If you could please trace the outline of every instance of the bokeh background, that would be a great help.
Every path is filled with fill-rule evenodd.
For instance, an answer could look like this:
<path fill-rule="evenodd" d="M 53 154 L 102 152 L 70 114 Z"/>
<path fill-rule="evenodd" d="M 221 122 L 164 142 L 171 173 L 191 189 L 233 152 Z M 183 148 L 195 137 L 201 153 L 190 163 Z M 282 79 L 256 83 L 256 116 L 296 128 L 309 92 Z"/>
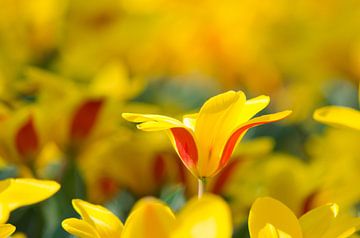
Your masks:
<path fill-rule="evenodd" d="M 360 198 L 360 189 L 356 182 L 360 180 L 360 133 L 356 131 L 327 127 L 313 120 L 312 115 L 315 109 L 325 105 L 342 105 L 359 109 L 358 90 L 360 75 L 360 2 L 355 0 L 274 0 L 270 1 L 236 0 L 215 1 L 161 0 L 1 0 L 0 13 L 0 177 L 33 177 L 61 181 L 62 189 L 55 197 L 38 205 L 20 209 L 11 216 L 10 222 L 28 237 L 70 237 L 60 228 L 61 219 L 74 215 L 71 205 L 71 198 L 80 198 L 106 206 L 124 220 L 136 199 L 149 195 L 159 197 L 177 211 L 196 191 L 196 181 L 184 168 L 164 134 L 141 132 L 121 118 L 121 112 L 158 113 L 180 118 L 182 114 L 196 111 L 208 97 L 227 90 L 243 90 L 249 98 L 262 94 L 269 95 L 272 100 L 268 113 L 290 108 L 294 114 L 283 122 L 252 129 L 234 153 L 232 161 L 222 174 L 210 181 L 207 189 L 224 197 L 231 205 L 236 229 L 234 237 L 246 237 L 246 217 L 252 202 L 259 196 L 271 196 L 285 203 L 298 215 L 326 202 L 337 202 L 343 209 L 356 213 Z"/>

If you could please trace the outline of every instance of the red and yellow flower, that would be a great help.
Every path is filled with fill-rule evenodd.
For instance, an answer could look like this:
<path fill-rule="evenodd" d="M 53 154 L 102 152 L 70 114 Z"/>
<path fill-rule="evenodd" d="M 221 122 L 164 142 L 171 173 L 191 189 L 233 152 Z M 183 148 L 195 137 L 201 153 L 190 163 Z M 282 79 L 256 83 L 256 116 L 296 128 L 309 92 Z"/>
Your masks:
<path fill-rule="evenodd" d="M 214 176 L 226 166 L 236 145 L 250 128 L 260 125 L 281 120 L 289 115 L 292 111 L 283 111 L 278 113 L 265 115 L 250 119 L 267 106 L 271 100 L 266 96 L 261 96 L 247 100 L 245 94 L 241 91 L 236 92 L 229 91 L 208 99 L 202 107 L 199 113 L 189 115 L 185 115 L 182 122 L 170 117 L 160 115 L 129 113 L 124 113 L 123 117 L 127 120 L 138 123 L 137 127 L 141 130 L 146 131 L 157 131 L 166 130 L 177 153 L 187 168 L 197 177 L 202 179 Z"/>

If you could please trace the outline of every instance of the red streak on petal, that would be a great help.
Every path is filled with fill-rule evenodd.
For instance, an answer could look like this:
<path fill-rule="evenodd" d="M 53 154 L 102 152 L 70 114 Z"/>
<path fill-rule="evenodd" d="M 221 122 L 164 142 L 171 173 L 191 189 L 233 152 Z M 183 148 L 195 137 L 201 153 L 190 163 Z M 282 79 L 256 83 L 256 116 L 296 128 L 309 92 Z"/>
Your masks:
<path fill-rule="evenodd" d="M 30 116 L 28 120 L 22 125 L 16 134 L 15 139 L 15 141 L 16 147 L 20 155 L 26 157 L 30 155 L 35 152 L 38 148 L 39 144 L 38 136 L 34 125 L 33 118 Z"/>
<path fill-rule="evenodd" d="M 170 129 L 175 139 L 176 146 L 179 153 L 180 157 L 185 165 L 188 167 L 192 167 L 196 165 L 198 160 L 198 154 L 196 145 L 193 137 L 190 132 L 183 128 L 179 127 L 180 128 L 172 128 Z"/>
<path fill-rule="evenodd" d="M 302 214 L 299 215 L 302 215 L 306 213 L 312 209 L 314 208 L 314 201 L 317 195 L 318 195 L 317 191 L 315 191 L 311 193 L 305 198 L 302 209 Z"/>
<path fill-rule="evenodd" d="M 72 122 L 70 130 L 70 134 L 73 139 L 81 139 L 85 138 L 89 135 L 95 124 L 99 114 L 101 108 L 103 104 L 103 100 L 101 99 L 97 99 L 95 100 L 89 100 L 82 104 L 75 113 Z"/>
<path fill-rule="evenodd" d="M 250 124 L 240 128 L 233 133 L 227 142 L 224 149 L 220 162 L 219 166 L 218 171 L 222 169 L 226 164 L 229 160 L 231 156 L 235 146 L 240 136 L 246 132 L 246 131 L 252 127 L 256 127 L 255 126 L 267 123 L 268 122 L 259 122 L 251 124 Z"/>
<path fill-rule="evenodd" d="M 228 164 L 216 178 L 214 184 L 212 188 L 212 193 L 219 194 L 221 193 L 226 184 L 229 180 L 237 167 L 241 161 L 240 159 L 237 159 L 230 161 Z"/>
<path fill-rule="evenodd" d="M 153 174 L 155 181 L 157 184 L 161 184 L 162 183 L 165 176 L 165 162 L 163 156 L 160 154 L 158 154 L 155 159 L 153 166 Z"/>

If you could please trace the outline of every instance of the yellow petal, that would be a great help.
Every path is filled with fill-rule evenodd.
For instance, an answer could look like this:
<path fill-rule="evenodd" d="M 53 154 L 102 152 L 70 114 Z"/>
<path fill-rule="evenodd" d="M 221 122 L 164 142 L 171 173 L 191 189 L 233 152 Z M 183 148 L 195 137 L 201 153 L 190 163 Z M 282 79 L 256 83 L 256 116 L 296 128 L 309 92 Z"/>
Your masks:
<path fill-rule="evenodd" d="M 233 151 L 236 145 L 242 138 L 249 129 L 253 127 L 269 123 L 278 121 L 290 115 L 292 112 L 288 110 L 276 113 L 264 115 L 254 118 L 240 125 L 232 131 L 231 135 L 227 139 L 226 144 L 223 145 L 222 152 L 220 159 L 217 163 L 217 167 L 215 171 L 213 169 L 214 166 L 208 166 L 206 174 L 212 176 L 217 173 L 223 168 L 225 167 L 232 154 Z"/>
<path fill-rule="evenodd" d="M 291 236 L 280 230 L 276 229 L 273 225 L 269 224 L 265 224 L 267 225 L 262 229 L 260 231 L 258 235 L 259 238 L 292 238 Z"/>
<path fill-rule="evenodd" d="M 157 199 L 146 198 L 139 201 L 135 206 L 133 210 L 127 220 L 125 224 L 123 232 L 121 238 L 137 238 L 148 237 L 165 238 L 169 238 L 171 230 L 175 221 L 175 217 L 170 208 Z"/>
<path fill-rule="evenodd" d="M 0 224 L 0 238 L 6 238 L 8 237 L 15 232 L 16 229 L 15 226 L 14 226 L 10 224 Z"/>
<path fill-rule="evenodd" d="M 359 228 L 360 224 L 360 218 L 355 218 L 350 216 L 346 214 L 339 214 L 339 207 L 335 204 L 329 204 L 314 209 L 304 215 L 300 218 L 300 222 L 303 232 L 305 238 L 319 238 L 317 237 L 326 238 L 345 238 L 350 236 L 356 232 Z"/>
<path fill-rule="evenodd" d="M 304 238 L 318 237 L 322 237 L 332 224 L 332 223 L 335 219 L 338 213 L 338 206 L 335 204 L 329 204 L 314 209 L 310 211 L 301 217 L 299 220 L 303 232 Z"/>
<path fill-rule="evenodd" d="M 4 186 L 4 184 L 8 187 L 0 193 L 0 203 L 4 209 L 2 212 L 4 216 L 0 218 L 0 222 L 4 223 L 8 218 L 8 214 L 7 213 L 22 206 L 30 205 L 39 202 L 48 198 L 58 191 L 60 189 L 60 185 L 54 181 L 41 180 L 31 179 L 9 179 L 0 181 L 0 188 Z M 3 211 L 7 211 L 4 214 Z"/>
<path fill-rule="evenodd" d="M 265 198 L 260 198 L 255 201 L 252 206 L 251 209 L 248 222 L 250 234 L 252 238 L 258 238 L 259 233 L 267 224 L 271 224 L 278 230 L 279 230 L 293 238 L 302 238 L 302 233 L 300 225 L 296 217 L 292 211 L 287 207 L 280 202 L 276 200 L 269 197 L 263 197 Z"/>
<path fill-rule="evenodd" d="M 321 238 L 335 238 L 333 237 L 340 238 L 345 238 L 349 237 L 357 231 L 359 230 L 360 222 L 360 218 L 354 218 L 346 215 L 344 216 L 336 217 L 336 218 L 332 223 L 328 230 L 327 230 L 325 234 L 323 234 Z M 311 236 L 313 237 L 315 238 L 315 236 Z"/>
<path fill-rule="evenodd" d="M 266 226 L 259 231 L 258 237 L 261 238 L 279 238 L 279 236 L 278 232 L 274 226 L 270 224 L 266 224 Z"/>
<path fill-rule="evenodd" d="M 205 194 L 201 199 L 194 198 L 187 203 L 187 204 L 179 214 L 177 218 L 176 225 L 172 234 L 172 238 L 219 238 L 226 238 L 231 237 L 232 233 L 232 227 L 231 214 L 228 206 L 220 197 L 213 195 L 209 194 Z"/>
<path fill-rule="evenodd" d="M 74 199 L 72 202 L 74 209 L 80 214 L 84 221 L 93 226 L 97 231 L 100 237 L 120 237 L 123 227 L 122 222 L 115 215 L 105 208 L 99 205 L 94 205 L 79 199 Z"/>
<path fill-rule="evenodd" d="M 140 124 L 137 125 L 138 129 L 146 131 L 151 131 L 168 130 L 168 135 L 174 148 L 186 167 L 197 177 L 197 171 L 194 170 L 198 160 L 198 156 L 197 141 L 193 133 L 192 129 L 187 127 L 181 122 L 175 119 L 169 117 L 158 115 L 148 114 L 126 113 L 121 114 L 126 120 Z"/>
<path fill-rule="evenodd" d="M 88 223 L 86 221 L 74 218 L 68 218 L 70 219 L 65 219 L 62 223 L 62 227 L 69 233 L 77 237 L 82 238 L 106 238 L 104 237 L 100 237 L 98 233 L 94 227 Z"/>
<path fill-rule="evenodd" d="M 198 113 L 193 113 L 195 114 L 188 114 L 183 116 L 183 122 L 185 126 L 189 128 L 193 131 L 195 130 L 196 121 L 198 116 Z"/>
<path fill-rule="evenodd" d="M 333 106 L 328 106 L 319 109 L 314 112 L 314 119 L 323 123 L 335 126 L 338 126 L 345 127 L 353 129 L 360 130 L 360 112 L 354 109 L 345 107 Z"/>
<path fill-rule="evenodd" d="M 140 123 L 137 125 L 138 129 L 146 131 L 156 131 L 169 129 L 175 127 L 184 127 L 183 123 L 173 118 L 165 116 L 152 114 L 148 114 L 128 113 L 123 113 L 122 116 L 125 119 L 131 122 Z"/>
<path fill-rule="evenodd" d="M 243 92 L 228 91 L 208 99 L 201 108 L 196 120 L 195 129 L 195 136 L 199 142 L 198 149 L 204 152 L 204 157 L 200 159 L 198 168 L 200 175 L 206 175 L 204 170 L 212 170 L 216 169 L 218 160 L 220 157 L 220 153 L 224 143 L 226 142 L 227 137 L 224 142 L 224 135 L 227 135 L 229 126 L 234 126 L 234 121 L 239 117 L 241 110 L 244 106 L 246 101 L 246 98 Z"/>
<path fill-rule="evenodd" d="M 16 232 L 15 234 L 11 235 L 11 238 L 27 238 L 26 234 L 25 234 L 21 232 Z"/>

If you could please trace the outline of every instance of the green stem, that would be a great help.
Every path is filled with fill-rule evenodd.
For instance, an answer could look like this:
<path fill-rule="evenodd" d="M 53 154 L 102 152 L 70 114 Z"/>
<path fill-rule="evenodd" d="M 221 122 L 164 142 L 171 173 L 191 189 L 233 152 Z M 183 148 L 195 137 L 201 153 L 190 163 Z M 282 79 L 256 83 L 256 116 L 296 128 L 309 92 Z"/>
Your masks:
<path fill-rule="evenodd" d="M 198 198 L 200 199 L 203 195 L 205 191 L 206 182 L 206 178 L 204 177 L 200 178 L 198 178 Z"/>

